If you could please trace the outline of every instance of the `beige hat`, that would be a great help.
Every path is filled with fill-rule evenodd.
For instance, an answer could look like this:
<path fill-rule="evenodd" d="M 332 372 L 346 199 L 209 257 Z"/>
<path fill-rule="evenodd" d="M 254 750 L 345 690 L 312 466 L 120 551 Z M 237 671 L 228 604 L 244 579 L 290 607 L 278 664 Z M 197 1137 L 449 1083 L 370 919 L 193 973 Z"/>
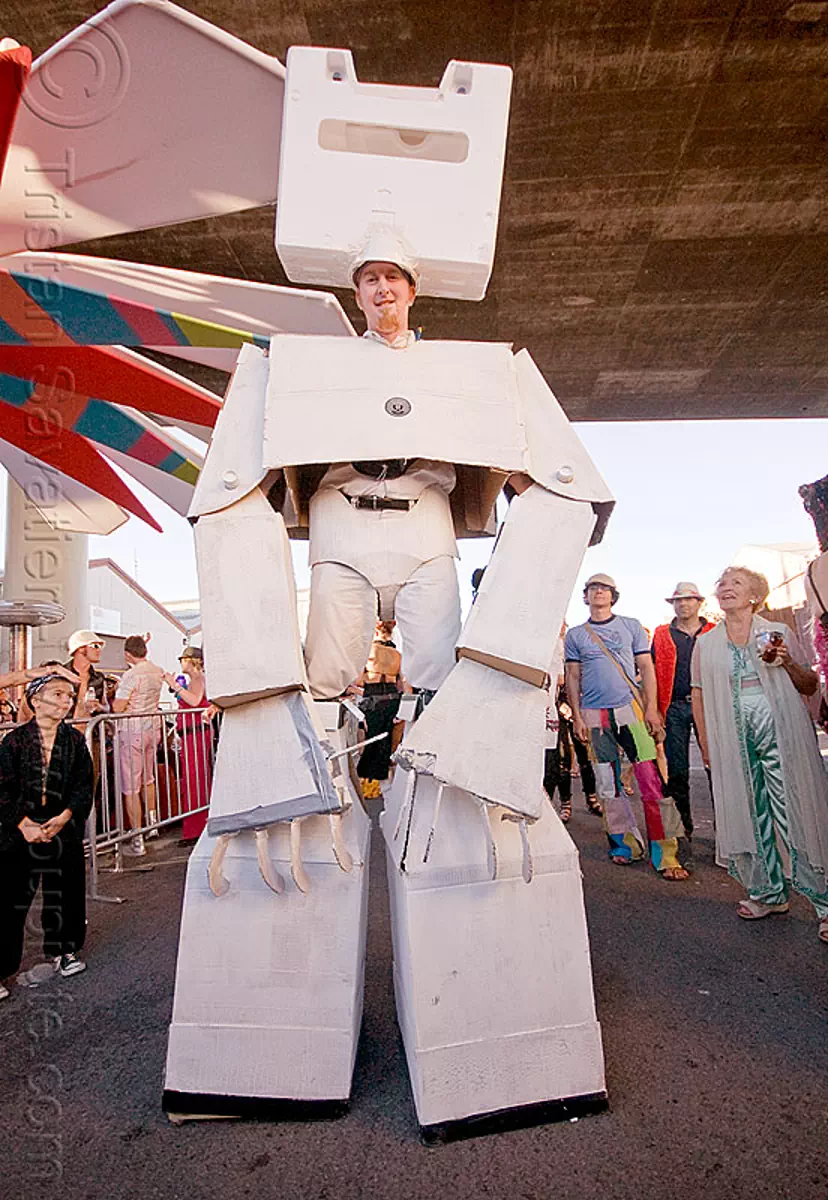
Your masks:
<path fill-rule="evenodd" d="M 690 581 L 680 581 L 676 586 L 673 593 L 670 597 L 665 598 L 667 602 L 671 603 L 675 600 L 683 598 L 694 598 L 702 601 L 706 598 L 699 590 L 696 584 Z"/>
<path fill-rule="evenodd" d="M 74 632 L 69 638 L 67 644 L 68 652 L 72 655 L 78 650 L 86 646 L 93 644 L 99 644 L 102 648 L 105 644 L 105 640 L 93 631 L 85 629 L 81 629 Z"/>
<path fill-rule="evenodd" d="M 591 585 L 598 584 L 606 586 L 618 592 L 617 584 L 614 579 L 606 573 L 595 573 L 586 582 L 584 586 L 584 590 L 588 589 Z"/>

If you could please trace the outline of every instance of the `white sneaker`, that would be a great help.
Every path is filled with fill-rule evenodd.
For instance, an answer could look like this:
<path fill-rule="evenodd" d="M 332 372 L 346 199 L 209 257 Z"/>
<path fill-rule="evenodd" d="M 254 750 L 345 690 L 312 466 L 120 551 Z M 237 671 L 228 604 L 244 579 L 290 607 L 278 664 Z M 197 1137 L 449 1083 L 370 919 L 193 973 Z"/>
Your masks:
<path fill-rule="evenodd" d="M 38 985 L 46 982 L 54 976 L 59 964 L 54 961 L 37 963 L 28 970 L 20 973 L 16 979 L 17 984 L 22 987 L 37 987 Z"/>
<path fill-rule="evenodd" d="M 123 843 L 123 852 L 129 855 L 138 857 L 143 856 L 147 853 L 143 835 L 137 834 L 128 841 Z"/>
<path fill-rule="evenodd" d="M 9 989 L 5 987 L 1 982 L 0 985 L 0 1001 L 7 999 L 10 995 Z"/>

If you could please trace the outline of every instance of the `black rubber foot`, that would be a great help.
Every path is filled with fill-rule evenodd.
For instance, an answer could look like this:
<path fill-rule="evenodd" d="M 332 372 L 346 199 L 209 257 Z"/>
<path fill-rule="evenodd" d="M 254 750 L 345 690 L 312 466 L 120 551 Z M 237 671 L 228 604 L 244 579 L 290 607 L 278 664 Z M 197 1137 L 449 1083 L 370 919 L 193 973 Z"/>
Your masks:
<path fill-rule="evenodd" d="M 313 1101 L 275 1098 L 265 1098 L 177 1092 L 165 1089 L 162 1100 L 162 1108 L 165 1113 L 185 1118 L 210 1117 L 235 1117 L 253 1120 L 284 1121 L 307 1121 L 339 1119 L 348 1113 L 350 1105 L 350 1099 Z"/>
<path fill-rule="evenodd" d="M 459 1140 L 574 1119 L 604 1112 L 609 1108 L 606 1091 L 562 1100 L 550 1101 L 487 1113 L 474 1115 L 464 1119 L 420 1127 L 421 1140 L 429 1147 Z"/>

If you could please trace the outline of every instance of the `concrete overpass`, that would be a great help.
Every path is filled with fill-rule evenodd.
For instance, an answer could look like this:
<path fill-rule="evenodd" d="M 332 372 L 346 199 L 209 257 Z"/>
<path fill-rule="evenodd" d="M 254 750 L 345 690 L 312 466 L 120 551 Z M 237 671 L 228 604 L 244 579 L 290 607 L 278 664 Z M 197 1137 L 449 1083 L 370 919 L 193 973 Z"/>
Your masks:
<path fill-rule="evenodd" d="M 240 5 L 233 0 L 192 0 L 190 9 L 280 59 L 292 43 L 351 47 L 361 80 L 436 86 L 450 57 L 510 63 L 516 72 L 498 251 L 489 295 L 481 304 L 422 299 L 415 312 L 429 337 L 507 340 L 528 346 L 573 420 L 614 420 L 828 416 L 828 243 L 825 74 L 828 63 L 828 3 L 781 0 L 554 0 L 296 0 Z M 286 283 L 272 244 L 273 211 L 259 210 L 83 244 L 83 252 Z M 6 30 L 39 53 L 102 6 L 93 0 L 54 0 L 46 6 L 6 0 Z M 194 367 L 198 380 L 221 390 L 224 377 Z"/>

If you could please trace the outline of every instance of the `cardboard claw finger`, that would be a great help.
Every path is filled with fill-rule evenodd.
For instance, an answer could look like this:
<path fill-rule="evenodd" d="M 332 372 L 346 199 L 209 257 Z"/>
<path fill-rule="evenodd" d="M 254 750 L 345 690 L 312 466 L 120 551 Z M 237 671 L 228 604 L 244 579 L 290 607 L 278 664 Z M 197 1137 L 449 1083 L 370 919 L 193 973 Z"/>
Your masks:
<path fill-rule="evenodd" d="M 428 860 L 434 839 L 445 784 L 440 783 L 437 789 L 432 822 L 422 860 L 425 864 Z"/>
<path fill-rule="evenodd" d="M 344 872 L 349 873 L 353 870 L 353 859 L 345 844 L 342 833 L 340 814 L 331 814 L 329 818 L 331 831 L 333 852 L 337 863 Z"/>
<path fill-rule="evenodd" d="M 526 883 L 531 883 L 534 873 L 534 867 L 528 833 L 528 823 L 526 818 L 515 813 L 506 812 L 501 815 L 501 821 L 510 821 L 518 824 L 521 838 L 523 858 L 522 863 L 522 877 Z"/>
<path fill-rule="evenodd" d="M 285 881 L 279 872 L 275 870 L 270 859 L 268 843 L 268 833 L 267 828 L 254 830 L 255 835 L 258 865 L 263 879 L 269 888 L 276 894 L 282 894 L 285 889 Z"/>
<path fill-rule="evenodd" d="M 207 873 L 210 890 L 217 898 L 226 894 L 230 886 L 229 882 L 223 874 L 222 869 L 223 862 L 230 840 L 236 834 L 223 834 L 218 838 L 209 863 Z"/>
<path fill-rule="evenodd" d="M 304 869 L 301 859 L 301 828 L 299 819 L 291 822 L 290 829 L 291 874 L 297 888 L 304 893 L 308 893 L 310 886 L 310 881 Z"/>
<path fill-rule="evenodd" d="M 412 803 L 416 781 L 416 771 L 412 769 L 408 769 L 408 773 L 406 781 L 406 790 L 404 799 L 393 834 L 393 841 L 397 840 L 401 831 L 403 821 Z"/>
<path fill-rule="evenodd" d="M 477 799 L 484 836 L 486 841 L 487 867 L 492 881 L 497 878 L 498 863 L 497 858 L 497 848 L 491 824 L 491 808 L 485 801 Z"/>

